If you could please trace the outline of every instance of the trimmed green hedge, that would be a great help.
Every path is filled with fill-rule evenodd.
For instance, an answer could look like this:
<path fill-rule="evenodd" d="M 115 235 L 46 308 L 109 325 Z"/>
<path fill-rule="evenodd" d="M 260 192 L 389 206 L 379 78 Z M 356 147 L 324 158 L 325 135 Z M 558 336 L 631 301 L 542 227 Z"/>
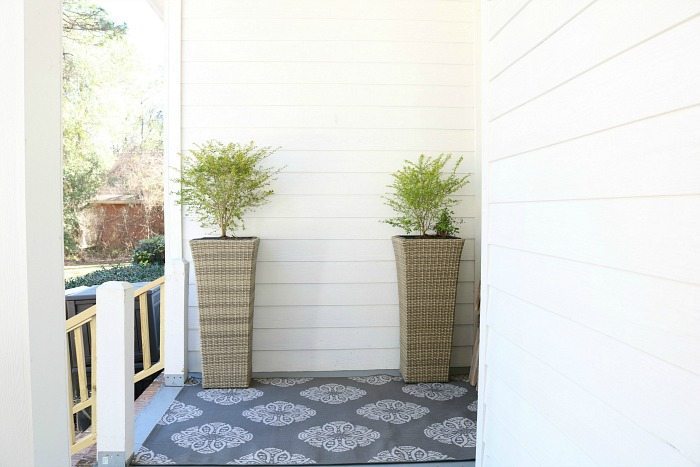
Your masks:
<path fill-rule="evenodd" d="M 110 281 L 141 282 L 149 282 L 158 278 L 164 275 L 164 266 L 161 264 L 153 264 L 145 265 L 133 264 L 135 265 L 120 266 L 98 270 L 79 277 L 66 280 L 65 285 L 66 289 L 82 286 L 91 286 L 98 285 Z"/>

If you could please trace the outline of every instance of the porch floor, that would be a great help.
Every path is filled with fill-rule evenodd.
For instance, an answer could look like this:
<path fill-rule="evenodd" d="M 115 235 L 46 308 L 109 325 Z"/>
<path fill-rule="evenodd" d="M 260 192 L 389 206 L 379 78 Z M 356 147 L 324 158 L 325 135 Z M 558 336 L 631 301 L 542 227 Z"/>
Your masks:
<path fill-rule="evenodd" d="M 249 389 L 202 389 L 199 378 L 192 377 L 184 388 L 162 388 L 138 418 L 136 438 L 138 449 L 132 465 L 215 465 L 238 464 L 279 465 L 310 463 L 325 465 L 343 464 L 352 465 L 373 462 L 407 463 L 412 462 L 464 463 L 473 460 L 475 454 L 476 390 L 467 383 L 464 377 L 454 377 L 450 383 L 406 384 L 396 375 L 382 374 L 368 376 L 255 378 Z"/>

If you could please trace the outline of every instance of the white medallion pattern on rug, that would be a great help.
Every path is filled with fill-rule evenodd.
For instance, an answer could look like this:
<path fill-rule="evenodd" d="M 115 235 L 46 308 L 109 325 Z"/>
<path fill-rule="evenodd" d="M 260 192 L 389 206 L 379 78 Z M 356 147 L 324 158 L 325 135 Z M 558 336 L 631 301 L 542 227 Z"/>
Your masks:
<path fill-rule="evenodd" d="M 356 382 L 368 384 L 373 385 L 383 385 L 393 381 L 400 381 L 403 379 L 397 376 L 383 375 L 375 375 L 371 376 L 351 377 L 348 378 Z"/>
<path fill-rule="evenodd" d="M 344 421 L 334 421 L 320 426 L 316 426 L 306 430 L 298 435 L 299 439 L 315 447 L 319 447 L 331 452 L 345 452 L 360 447 L 368 446 L 381 437 L 380 433 L 364 426 L 354 424 Z"/>
<path fill-rule="evenodd" d="M 310 388 L 300 392 L 300 395 L 314 401 L 318 401 L 329 404 L 341 404 L 349 401 L 358 399 L 366 395 L 366 391 L 352 386 L 348 386 L 341 384 L 330 383 Z"/>
<path fill-rule="evenodd" d="M 422 462 L 442 460 L 453 460 L 455 459 L 436 451 L 427 451 L 419 447 L 411 446 L 399 446 L 389 450 L 380 451 L 376 456 L 369 460 L 370 463 L 387 462 Z"/>
<path fill-rule="evenodd" d="M 255 381 L 267 385 L 271 385 L 279 387 L 290 387 L 296 385 L 303 384 L 313 380 L 313 378 L 303 378 L 299 377 L 295 378 L 285 378 L 279 377 L 277 378 L 256 378 Z"/>
<path fill-rule="evenodd" d="M 257 422 L 261 422 L 266 425 L 275 426 L 284 426 L 303 421 L 315 415 L 316 411 L 303 405 L 298 405 L 284 401 L 276 401 L 265 405 L 259 405 L 247 410 L 243 411 L 242 415 L 252 421 Z"/>
<path fill-rule="evenodd" d="M 300 454 L 293 454 L 288 451 L 276 448 L 264 448 L 235 460 L 228 462 L 227 465 L 278 465 L 276 464 L 291 465 L 315 464 L 315 461 Z"/>
<path fill-rule="evenodd" d="M 430 412 L 428 408 L 409 402 L 404 402 L 399 400 L 385 399 L 374 403 L 368 404 L 358 409 L 356 413 L 372 420 L 378 420 L 394 424 L 403 424 L 422 417 L 426 415 Z"/>
<path fill-rule="evenodd" d="M 416 384 L 410 384 L 406 385 L 402 388 L 403 392 L 418 397 L 438 401 L 445 401 L 464 396 L 468 392 L 467 388 L 447 383 L 420 383 Z"/>
<path fill-rule="evenodd" d="M 133 462 L 136 464 L 143 464 L 147 465 L 151 464 L 162 465 L 177 465 L 173 460 L 162 454 L 157 454 L 153 451 L 143 446 L 134 454 Z"/>
<path fill-rule="evenodd" d="M 429 438 L 445 444 L 453 444 L 462 447 L 476 447 L 476 425 L 472 420 L 462 417 L 453 417 L 441 423 L 434 423 L 424 430 L 424 434 Z"/>
<path fill-rule="evenodd" d="M 171 440 L 176 444 L 181 447 L 189 448 L 201 454 L 209 454 L 218 452 L 225 448 L 230 448 L 238 446 L 253 439 L 253 435 L 242 428 L 238 427 L 233 427 L 228 424 L 219 422 L 205 424 L 200 426 L 194 426 L 172 435 Z"/>
<path fill-rule="evenodd" d="M 411 464 L 425 462 L 447 465 L 448 461 L 473 459 L 476 443 L 476 428 L 477 392 L 455 378 L 448 383 L 429 383 L 407 384 L 399 377 L 381 373 L 368 376 L 325 378 L 266 377 L 253 379 L 250 388 L 204 390 L 198 379 L 190 379 L 162 415 L 141 448 L 134 455 L 134 465 L 325 465 L 377 463 Z"/>
<path fill-rule="evenodd" d="M 189 420 L 202 415 L 203 411 L 195 406 L 191 405 L 187 405 L 181 402 L 174 400 L 167 411 L 158 423 L 160 425 L 169 425 L 173 423 Z"/>
<path fill-rule="evenodd" d="M 262 396 L 263 392 L 254 388 L 248 388 L 244 389 L 209 389 L 203 390 L 197 393 L 198 397 L 206 401 L 215 403 L 221 405 L 233 405 L 245 401 L 250 401 Z"/>

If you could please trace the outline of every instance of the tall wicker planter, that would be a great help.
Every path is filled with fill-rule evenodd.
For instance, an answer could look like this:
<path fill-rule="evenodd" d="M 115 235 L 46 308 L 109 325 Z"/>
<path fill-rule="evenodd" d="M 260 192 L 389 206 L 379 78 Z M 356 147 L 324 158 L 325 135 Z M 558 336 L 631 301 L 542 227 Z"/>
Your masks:
<path fill-rule="evenodd" d="M 430 382 L 445 382 L 449 380 L 449 368 L 459 267 L 464 240 L 459 238 L 425 238 L 402 236 L 394 236 L 392 240 L 396 259 L 400 310 L 400 372 L 407 383 Z"/>
<path fill-rule="evenodd" d="M 234 239 L 195 239 L 190 242 L 195 268 L 199 305 L 199 314 L 201 341 L 203 388 L 237 388 L 249 386 L 251 377 L 251 352 L 256 260 L 259 242 L 259 238 L 238 238 Z"/>

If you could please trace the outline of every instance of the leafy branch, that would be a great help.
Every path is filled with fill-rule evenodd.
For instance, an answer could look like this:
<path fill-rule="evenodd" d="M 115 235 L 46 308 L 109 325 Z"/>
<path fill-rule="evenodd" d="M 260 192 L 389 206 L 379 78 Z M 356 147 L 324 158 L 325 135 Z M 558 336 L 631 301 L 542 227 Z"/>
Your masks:
<path fill-rule="evenodd" d="M 124 23 L 118 24 L 111 20 L 105 9 L 93 4 L 79 0 L 64 0 L 62 20 L 63 25 L 64 37 L 74 41 L 88 43 L 92 45 L 101 45 L 110 40 L 122 37 L 126 32 L 127 27 Z"/>
<path fill-rule="evenodd" d="M 389 187 L 393 192 L 385 196 L 385 203 L 396 212 L 397 216 L 383 221 L 395 227 L 402 228 L 406 233 L 417 232 L 422 236 L 427 236 L 429 231 L 433 231 L 440 235 L 451 235 L 457 231 L 451 216 L 451 208 L 456 205 L 458 201 L 451 196 L 467 184 L 469 175 L 461 176 L 457 175 L 457 170 L 464 158 L 458 158 L 450 172 L 443 176 L 444 170 L 452 156 L 448 154 L 442 154 L 433 158 L 421 154 L 417 162 L 406 161 L 404 167 L 392 175 L 394 181 Z"/>
<path fill-rule="evenodd" d="M 209 141 L 189 152 L 189 156 L 183 156 L 183 167 L 181 175 L 177 182 L 181 184 L 181 190 L 177 193 L 180 197 L 180 204 L 187 207 L 190 212 L 196 215 L 202 225 L 217 226 L 222 238 L 227 237 L 229 232 L 244 228 L 243 217 L 249 210 L 264 204 L 273 193 L 270 184 L 281 169 L 269 168 L 260 164 L 276 151 L 268 147 L 256 147 L 253 142 L 246 145 L 234 143 L 225 144 L 217 141 Z"/>

